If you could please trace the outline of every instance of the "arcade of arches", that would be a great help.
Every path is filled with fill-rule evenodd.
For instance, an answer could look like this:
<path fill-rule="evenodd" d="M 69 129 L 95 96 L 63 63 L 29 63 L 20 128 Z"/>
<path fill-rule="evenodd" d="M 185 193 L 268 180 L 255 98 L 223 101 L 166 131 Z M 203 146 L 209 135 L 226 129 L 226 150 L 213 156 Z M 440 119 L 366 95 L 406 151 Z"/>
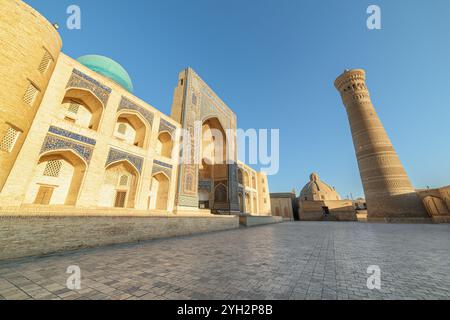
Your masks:
<path fill-rule="evenodd" d="M 171 117 L 166 115 L 132 94 L 130 85 L 125 88 L 117 83 L 115 74 L 114 80 L 90 67 L 97 64 L 96 70 L 101 70 L 106 58 L 96 57 L 88 65 L 61 54 L 47 84 L 41 92 L 28 90 L 21 93 L 25 103 L 32 104 L 36 94 L 43 95 L 33 107 L 36 112 L 29 128 L 12 124 L 1 139 L 0 157 L 17 149 L 17 158 L 11 167 L 0 168 L 0 176 L 8 176 L 0 192 L 0 207 L 20 207 L 26 204 L 29 208 L 50 206 L 67 207 L 63 212 L 78 209 L 101 210 L 108 213 L 127 212 L 134 210 L 162 212 L 193 212 L 225 214 L 237 214 L 242 213 L 270 215 L 270 201 L 267 176 L 237 161 L 236 136 L 225 137 L 229 129 L 236 129 L 237 117 L 191 68 L 182 71 L 175 91 Z M 182 154 L 182 129 L 192 129 L 194 121 L 199 121 L 201 141 L 197 147 L 193 144 L 193 158 L 199 158 L 199 164 L 190 165 L 180 162 Z M 181 79 L 187 75 L 191 78 L 193 92 L 187 93 L 184 86 L 188 82 Z M 4 120 L 12 121 L 14 114 Z M 182 110 L 183 105 L 193 109 Z M 33 72 L 29 76 L 33 82 Z"/>

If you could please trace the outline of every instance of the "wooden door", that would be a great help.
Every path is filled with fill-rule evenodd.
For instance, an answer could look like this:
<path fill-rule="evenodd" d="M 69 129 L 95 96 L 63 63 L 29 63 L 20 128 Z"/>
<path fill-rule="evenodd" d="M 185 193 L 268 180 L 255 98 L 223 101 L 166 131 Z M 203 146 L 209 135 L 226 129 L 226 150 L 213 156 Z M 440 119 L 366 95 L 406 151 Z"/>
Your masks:
<path fill-rule="evenodd" d="M 40 186 L 34 203 L 36 204 L 43 205 L 49 205 L 54 189 L 53 187 L 44 186 Z"/>
<path fill-rule="evenodd" d="M 113 205 L 117 208 L 123 208 L 125 207 L 126 195 L 127 194 L 126 191 L 117 191 L 115 201 L 115 205 Z"/>

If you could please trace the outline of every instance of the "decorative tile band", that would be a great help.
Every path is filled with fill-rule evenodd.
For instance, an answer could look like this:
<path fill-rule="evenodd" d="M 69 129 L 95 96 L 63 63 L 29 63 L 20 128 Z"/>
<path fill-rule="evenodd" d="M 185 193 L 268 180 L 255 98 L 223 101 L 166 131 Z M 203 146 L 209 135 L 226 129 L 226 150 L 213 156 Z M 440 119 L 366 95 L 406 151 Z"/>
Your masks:
<path fill-rule="evenodd" d="M 121 161 L 122 160 L 126 160 L 130 162 L 137 170 L 141 175 L 142 171 L 143 163 L 143 158 L 112 148 L 111 148 L 109 152 L 107 160 L 105 165 L 106 167 L 115 162 Z"/>
<path fill-rule="evenodd" d="M 77 143 L 74 141 L 48 134 L 45 138 L 43 145 L 41 149 L 40 154 L 50 151 L 66 150 L 68 149 L 73 151 L 81 157 L 88 163 L 90 162 L 92 155 L 93 151 L 93 147 L 82 144 Z"/>
<path fill-rule="evenodd" d="M 124 98 L 123 95 L 118 108 L 118 111 L 123 110 L 133 110 L 138 112 L 146 119 L 148 123 L 152 126 L 154 117 L 153 113 L 138 105 L 131 101 L 125 97 Z"/>
<path fill-rule="evenodd" d="M 112 89 L 102 84 L 96 80 L 88 76 L 77 69 L 73 69 L 73 71 L 66 88 L 78 88 L 87 89 L 91 91 L 103 104 L 105 107 L 109 99 L 110 94 L 112 91 Z"/>
<path fill-rule="evenodd" d="M 156 160 L 154 160 L 154 164 L 158 165 L 171 169 L 173 168 L 173 166 L 169 164 Z"/>
<path fill-rule="evenodd" d="M 170 179 L 172 172 L 172 166 L 159 161 L 155 160 L 153 164 L 152 173 L 152 175 L 154 175 L 160 172 L 164 172 Z"/>
<path fill-rule="evenodd" d="M 80 71 L 74 68 L 73 73 L 81 77 L 87 81 L 92 83 L 93 84 L 110 93 L 112 92 L 112 89 L 102 84 L 96 80 Z"/>
<path fill-rule="evenodd" d="M 175 126 L 169 122 L 163 119 L 161 119 L 160 122 L 159 132 L 166 131 L 170 132 L 172 135 L 175 130 L 176 130 L 176 126 Z"/>
<path fill-rule="evenodd" d="M 96 145 L 96 140 L 68 131 L 64 129 L 53 126 L 50 126 L 49 131 L 51 133 L 68 138 L 79 141 L 80 142 L 94 146 Z"/>

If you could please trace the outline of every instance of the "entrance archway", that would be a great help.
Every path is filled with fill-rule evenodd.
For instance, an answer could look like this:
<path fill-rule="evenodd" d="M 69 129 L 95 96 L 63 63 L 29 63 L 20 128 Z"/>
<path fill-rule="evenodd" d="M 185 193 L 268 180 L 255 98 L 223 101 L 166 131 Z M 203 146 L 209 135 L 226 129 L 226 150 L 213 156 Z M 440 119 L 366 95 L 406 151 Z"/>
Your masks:
<path fill-rule="evenodd" d="M 199 208 L 202 209 L 209 209 L 210 207 L 210 194 L 209 190 L 203 189 L 199 189 Z"/>
<path fill-rule="evenodd" d="M 251 199 L 249 194 L 247 192 L 245 195 L 245 212 L 247 213 L 251 213 Z"/>
<path fill-rule="evenodd" d="M 69 205 L 73 206 L 76 204 L 81 186 L 86 170 L 86 164 L 82 158 L 70 150 L 65 151 L 56 151 L 44 154 L 40 158 L 35 169 L 34 176 L 26 194 L 25 203 L 31 203 L 41 205 Z"/>
<path fill-rule="evenodd" d="M 201 164 L 199 167 L 199 182 L 204 182 L 214 187 L 209 192 L 214 194 L 208 194 L 208 199 L 212 199 L 210 202 L 210 208 L 214 211 L 225 210 L 229 209 L 228 188 L 228 178 L 227 149 L 227 143 L 226 134 L 218 118 L 213 117 L 204 121 L 202 125 L 202 141 L 200 155 L 201 153 Z"/>
<path fill-rule="evenodd" d="M 241 213 L 244 213 L 244 203 L 243 194 L 241 193 L 238 194 L 239 205 L 239 209 Z"/>
<path fill-rule="evenodd" d="M 105 175 L 103 184 L 100 190 L 99 204 L 104 207 L 127 208 L 134 208 L 138 182 L 139 174 L 135 167 L 125 160 L 121 160 L 108 166 L 105 171 Z"/>
<path fill-rule="evenodd" d="M 252 211 L 255 215 L 257 212 L 257 200 L 256 195 L 253 195 L 253 209 Z"/>
<path fill-rule="evenodd" d="M 153 175 L 151 185 L 151 192 L 149 209 L 154 210 L 167 210 L 168 205 L 169 183 L 169 178 L 165 174 L 161 173 L 156 173 L 158 174 Z"/>

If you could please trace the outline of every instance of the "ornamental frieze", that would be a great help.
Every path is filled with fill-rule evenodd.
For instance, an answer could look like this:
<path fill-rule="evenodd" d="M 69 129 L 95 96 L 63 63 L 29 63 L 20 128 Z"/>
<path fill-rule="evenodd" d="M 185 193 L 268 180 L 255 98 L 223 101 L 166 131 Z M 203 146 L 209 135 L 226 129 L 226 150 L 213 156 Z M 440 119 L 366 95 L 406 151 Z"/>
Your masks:
<path fill-rule="evenodd" d="M 142 173 L 143 163 L 143 158 L 123 151 L 117 149 L 111 148 L 109 152 L 107 160 L 105 166 L 106 167 L 113 163 L 123 160 L 127 160 L 128 161 L 136 168 L 140 175 Z"/>
<path fill-rule="evenodd" d="M 43 144 L 41 148 L 40 153 L 41 154 L 51 151 L 66 150 L 71 150 L 78 155 L 88 163 L 90 162 L 92 156 L 93 150 L 93 146 L 88 145 L 79 143 L 75 141 L 61 137 L 56 136 L 52 134 L 47 134 L 44 140 Z"/>
<path fill-rule="evenodd" d="M 102 84 L 96 80 L 88 76 L 77 69 L 73 69 L 72 75 L 71 76 L 66 87 L 66 88 L 78 88 L 90 90 L 103 104 L 103 106 L 106 106 L 110 96 L 112 89 Z"/>
<path fill-rule="evenodd" d="M 136 104 L 130 100 L 123 96 L 119 104 L 118 111 L 125 110 L 130 110 L 138 112 L 150 125 L 151 126 L 153 125 L 153 121 L 154 117 L 153 113 L 146 109 Z"/>

